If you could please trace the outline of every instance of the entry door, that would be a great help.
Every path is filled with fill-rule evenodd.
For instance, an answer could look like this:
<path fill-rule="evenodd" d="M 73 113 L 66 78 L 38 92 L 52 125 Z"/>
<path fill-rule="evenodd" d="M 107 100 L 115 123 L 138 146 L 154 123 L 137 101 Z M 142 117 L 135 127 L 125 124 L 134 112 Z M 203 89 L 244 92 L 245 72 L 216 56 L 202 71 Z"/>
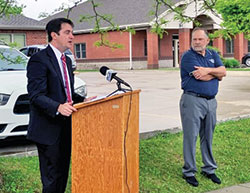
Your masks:
<path fill-rule="evenodd" d="M 174 46 L 173 59 L 174 63 L 173 61 L 174 64 L 174 67 L 179 67 L 179 40 L 173 40 Z"/>
<path fill-rule="evenodd" d="M 172 42 L 173 56 L 173 67 L 179 67 L 179 38 L 178 34 L 173 34 L 172 38 Z"/>

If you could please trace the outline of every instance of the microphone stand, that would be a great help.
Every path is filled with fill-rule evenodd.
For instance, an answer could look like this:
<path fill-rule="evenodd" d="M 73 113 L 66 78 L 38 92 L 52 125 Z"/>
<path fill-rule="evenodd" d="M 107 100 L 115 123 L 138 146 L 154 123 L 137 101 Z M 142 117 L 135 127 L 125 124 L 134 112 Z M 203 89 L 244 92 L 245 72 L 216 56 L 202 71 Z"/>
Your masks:
<path fill-rule="evenodd" d="M 131 86 L 130 89 L 126 89 L 121 87 L 121 82 L 116 81 L 118 82 L 116 84 L 118 88 L 116 88 L 118 89 L 114 91 L 108 95 L 107 96 L 107 97 L 111 96 L 117 92 L 121 91 L 125 93 L 128 91 L 132 91 L 132 90 Z"/>

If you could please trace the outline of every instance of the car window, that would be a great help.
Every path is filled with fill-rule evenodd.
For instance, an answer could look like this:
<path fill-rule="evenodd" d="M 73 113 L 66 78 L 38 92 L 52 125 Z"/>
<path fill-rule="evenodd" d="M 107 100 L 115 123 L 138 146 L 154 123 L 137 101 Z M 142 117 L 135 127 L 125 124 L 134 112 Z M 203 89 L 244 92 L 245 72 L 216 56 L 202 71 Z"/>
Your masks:
<path fill-rule="evenodd" d="M 27 64 L 28 58 L 20 52 L 15 49 L 11 48 L 0 48 L 0 71 L 9 70 L 25 70 Z"/>
<path fill-rule="evenodd" d="M 21 52 L 26 55 L 28 54 L 28 49 L 27 48 L 23 48 L 19 50 L 21 51 Z"/>
<path fill-rule="evenodd" d="M 27 56 L 29 56 L 29 57 L 33 55 L 34 54 L 39 51 L 37 48 L 32 48 L 32 47 L 28 49 L 28 53 Z"/>
<path fill-rule="evenodd" d="M 67 55 L 72 55 L 72 53 L 68 48 L 64 53 Z"/>

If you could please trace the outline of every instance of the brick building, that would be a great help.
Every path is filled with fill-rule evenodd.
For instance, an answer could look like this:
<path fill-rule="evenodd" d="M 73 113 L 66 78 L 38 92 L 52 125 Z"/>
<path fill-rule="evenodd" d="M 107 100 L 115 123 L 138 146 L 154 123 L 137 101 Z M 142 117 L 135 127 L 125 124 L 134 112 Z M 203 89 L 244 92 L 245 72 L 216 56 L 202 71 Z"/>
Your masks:
<path fill-rule="evenodd" d="M 39 21 L 26 17 L 22 15 L 11 15 L 4 17 L 0 18 L 0 40 L 1 40 L 7 43 L 17 43 L 17 47 L 20 48 L 24 46 L 36 44 L 46 44 L 47 42 L 47 38 L 45 30 L 45 25 L 43 22 Z"/>
<path fill-rule="evenodd" d="M 80 4 L 71 11 L 70 17 L 75 23 L 74 33 L 75 37 L 73 51 L 76 57 L 79 69 L 94 68 L 98 68 L 104 64 L 113 68 L 126 69 L 130 69 L 168 67 L 178 67 L 179 59 L 184 52 L 190 47 L 191 36 L 191 32 L 194 27 L 193 22 L 182 24 L 177 21 L 171 20 L 174 16 L 163 6 L 159 12 L 160 17 L 166 18 L 172 21 L 163 26 L 166 32 L 161 40 L 156 34 L 150 32 L 152 26 L 154 22 L 154 16 L 149 16 L 149 11 L 153 9 L 153 0 L 95 0 L 96 3 L 102 4 L 96 8 L 99 13 L 106 14 L 110 14 L 114 17 L 113 21 L 123 29 L 130 27 L 135 29 L 136 33 L 112 31 L 108 33 L 106 37 L 109 41 L 118 43 L 123 45 L 123 48 L 114 50 L 106 47 L 97 47 L 93 44 L 100 39 L 100 35 L 92 32 L 94 26 L 92 22 L 79 22 L 80 15 L 94 15 L 93 7 L 90 1 L 85 2 Z M 19 47 L 36 44 L 47 44 L 45 25 L 49 19 L 56 17 L 65 17 L 67 13 L 63 11 L 59 13 L 40 21 L 35 20 L 21 15 L 13 15 L 9 17 L 0 18 L 0 38 L 6 42 L 17 42 Z M 219 49 L 223 56 L 227 58 L 235 58 L 240 61 L 243 55 L 250 52 L 250 42 L 244 38 L 244 34 L 238 34 L 230 40 L 225 40 L 221 38 L 215 39 L 211 44 Z M 220 28 L 217 24 L 221 22 L 210 13 L 195 12 L 194 10 L 198 10 L 191 3 L 187 9 L 186 14 L 192 16 L 196 15 L 196 19 L 211 32 Z M 182 6 L 182 1 L 175 0 L 175 6 Z M 107 27 L 108 23 L 102 23 L 102 27 Z"/>
<path fill-rule="evenodd" d="M 92 32 L 93 27 L 93 22 L 79 22 L 80 15 L 95 15 L 90 1 L 85 2 L 80 4 L 71 11 L 69 18 L 75 23 L 74 32 L 75 37 L 73 50 L 75 54 L 79 68 L 97 68 L 103 65 L 107 65 L 113 68 L 127 69 L 132 68 L 136 69 L 141 68 L 176 67 L 178 67 L 178 61 L 180 57 L 190 46 L 191 36 L 191 32 L 194 27 L 192 22 L 183 24 L 173 20 L 164 26 L 166 33 L 161 40 L 157 35 L 150 32 L 152 26 L 154 22 L 154 17 L 149 15 L 149 11 L 153 9 L 153 0 L 96 0 L 95 3 L 101 4 L 96 8 L 99 13 L 106 14 L 112 14 L 113 20 L 122 30 L 132 26 L 137 32 L 133 35 L 128 32 L 122 32 L 113 31 L 108 33 L 106 38 L 112 42 L 116 42 L 125 46 L 121 49 L 113 50 L 106 47 L 97 47 L 93 44 L 100 39 L 100 35 Z M 250 44 L 248 40 L 244 38 L 244 34 L 239 34 L 231 40 L 225 40 L 221 38 L 216 39 L 209 44 L 218 48 L 224 57 L 229 58 L 235 58 L 240 61 L 244 54 L 250 52 Z M 192 16 L 196 15 L 196 19 L 205 27 L 210 31 L 219 29 L 220 20 L 208 12 L 199 12 L 199 9 L 194 4 L 190 4 L 186 10 L 186 14 Z M 159 12 L 160 17 L 166 18 L 169 20 L 173 19 L 173 14 L 168 12 L 168 8 L 162 7 Z M 54 17 L 66 17 L 66 12 L 61 12 L 51 16 Z M 182 6 L 182 1 L 178 0 L 174 0 L 176 6 Z M 45 23 L 52 18 L 50 17 L 43 20 Z M 102 27 L 107 27 L 108 23 L 102 23 Z"/>

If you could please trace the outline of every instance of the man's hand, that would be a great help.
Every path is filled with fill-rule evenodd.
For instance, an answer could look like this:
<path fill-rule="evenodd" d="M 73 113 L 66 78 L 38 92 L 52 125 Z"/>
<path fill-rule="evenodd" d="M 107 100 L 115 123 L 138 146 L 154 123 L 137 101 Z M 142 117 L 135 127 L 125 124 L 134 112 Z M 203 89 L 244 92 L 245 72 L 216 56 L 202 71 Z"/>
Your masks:
<path fill-rule="evenodd" d="M 58 112 L 63 115 L 65 116 L 69 116 L 75 111 L 77 111 L 77 109 L 76 109 L 72 106 L 73 104 L 73 102 L 69 102 L 69 103 L 60 104 L 58 108 Z"/>
<path fill-rule="evenodd" d="M 194 66 L 196 70 L 193 71 L 193 75 L 196 79 L 201 80 L 210 73 L 210 68 L 207 68 L 198 66 Z"/>
<path fill-rule="evenodd" d="M 196 70 L 195 70 L 192 72 L 194 77 L 198 80 L 207 81 L 214 79 L 212 78 L 217 78 L 220 82 L 225 75 L 226 77 L 226 70 L 224 66 L 216 67 L 217 68 L 202 67 L 198 66 L 194 66 Z"/>

